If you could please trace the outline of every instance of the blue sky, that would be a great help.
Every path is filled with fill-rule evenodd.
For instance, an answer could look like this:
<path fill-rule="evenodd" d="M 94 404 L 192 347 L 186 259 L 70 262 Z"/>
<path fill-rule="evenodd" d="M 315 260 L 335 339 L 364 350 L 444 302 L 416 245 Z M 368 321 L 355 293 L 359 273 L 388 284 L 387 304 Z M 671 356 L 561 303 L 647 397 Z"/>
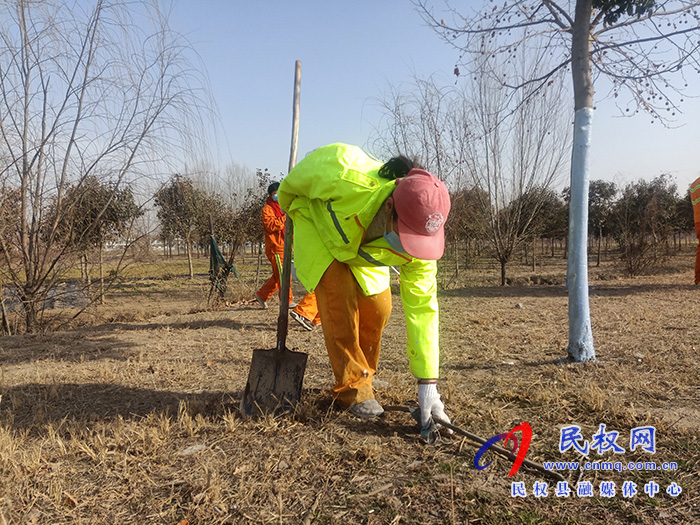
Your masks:
<path fill-rule="evenodd" d="M 287 171 L 290 148 L 294 68 L 296 59 L 302 62 L 299 157 L 318 146 L 339 141 L 365 146 L 379 117 L 375 100 L 389 91 L 389 85 L 409 84 L 414 76 L 427 77 L 433 75 L 450 82 L 458 53 L 443 43 L 425 24 L 407 0 L 178 0 L 172 14 L 170 26 L 187 36 L 205 65 L 220 118 L 220 135 L 215 154 L 217 162 L 223 165 L 233 162 L 252 168 L 268 168 L 273 175 Z M 628 118 L 617 117 L 611 102 L 598 101 L 594 119 L 591 179 L 611 180 L 621 185 L 640 178 L 650 179 L 664 172 L 674 175 L 682 192 L 700 173 L 700 100 L 687 98 L 676 129 L 667 129 L 645 115 Z M 481 0 L 468 2 L 475 9 L 482 5 Z"/>

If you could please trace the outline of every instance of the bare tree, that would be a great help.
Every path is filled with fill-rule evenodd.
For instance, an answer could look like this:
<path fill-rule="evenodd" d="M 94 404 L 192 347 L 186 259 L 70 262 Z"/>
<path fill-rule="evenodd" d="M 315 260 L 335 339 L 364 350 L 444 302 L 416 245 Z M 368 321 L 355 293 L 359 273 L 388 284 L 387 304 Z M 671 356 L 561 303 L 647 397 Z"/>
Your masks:
<path fill-rule="evenodd" d="M 548 51 L 548 60 L 525 81 L 513 80 L 507 74 L 502 80 L 503 85 L 519 90 L 526 88 L 532 93 L 545 91 L 566 71 L 572 73 L 575 117 L 572 154 L 569 253 L 567 276 L 569 295 L 569 330 L 568 359 L 578 362 L 595 359 L 588 295 L 587 246 L 588 178 L 593 109 L 594 79 L 601 75 L 609 80 L 612 96 L 618 100 L 623 113 L 646 111 L 661 120 L 678 112 L 687 83 L 684 73 L 687 69 L 700 70 L 697 35 L 700 30 L 697 1 L 689 0 L 582 0 L 559 2 L 552 0 L 518 0 L 501 4 L 486 3 L 480 12 L 464 14 L 451 7 L 447 1 L 440 2 L 448 10 L 438 16 L 432 8 L 430 0 L 416 0 L 415 4 L 425 19 L 468 63 L 476 57 L 503 57 L 515 65 L 514 52 L 527 41 Z"/>
<path fill-rule="evenodd" d="M 388 94 L 377 102 L 383 115 L 382 119 L 374 131 L 373 148 L 381 158 L 388 158 L 399 153 L 417 158 L 425 165 L 440 179 L 453 188 L 462 189 L 464 182 L 460 176 L 464 158 L 459 156 L 460 145 L 465 129 L 460 127 L 463 109 L 460 105 L 463 99 L 453 87 L 442 86 L 433 78 L 425 79 L 416 77 L 411 88 L 399 90 L 391 86 Z"/>
<path fill-rule="evenodd" d="M 225 203 L 236 210 L 247 203 L 245 201 L 248 189 L 257 188 L 255 171 L 243 165 L 233 162 L 221 170 L 207 163 L 200 163 L 190 170 L 184 170 L 193 181 L 195 186 L 203 190 L 208 194 L 212 195 L 219 194 Z"/>
<path fill-rule="evenodd" d="M 485 192 L 489 199 L 481 205 L 490 218 L 489 232 L 495 255 L 501 266 L 501 285 L 506 284 L 506 266 L 519 246 L 533 234 L 532 227 L 553 183 L 566 169 L 565 151 L 569 145 L 568 135 L 564 127 L 566 112 L 558 101 L 558 95 L 548 98 L 534 95 L 526 90 L 521 91 L 518 97 L 510 98 L 495 76 L 483 74 L 476 77 L 470 114 L 474 116 L 471 140 L 465 141 L 470 176 Z"/>
<path fill-rule="evenodd" d="M 155 2 L 81 1 L 64 0 L 35 2 L 22 0 L 3 3 L 0 9 L 0 152 L 7 161 L 0 169 L 3 187 L 17 197 L 19 212 L 12 227 L 0 226 L 3 272 L 18 291 L 24 310 L 27 331 L 36 330 L 44 299 L 75 259 L 76 245 L 62 241 L 59 231 L 68 186 L 77 187 L 89 176 L 111 181 L 115 187 L 159 171 L 159 165 L 196 139 L 200 112 L 204 109 L 199 96 L 200 77 L 188 60 L 188 46 L 167 27 L 167 15 Z M 109 202 L 96 216 L 97 220 L 107 211 Z M 94 230 L 97 223 L 91 222 L 83 228 Z"/>

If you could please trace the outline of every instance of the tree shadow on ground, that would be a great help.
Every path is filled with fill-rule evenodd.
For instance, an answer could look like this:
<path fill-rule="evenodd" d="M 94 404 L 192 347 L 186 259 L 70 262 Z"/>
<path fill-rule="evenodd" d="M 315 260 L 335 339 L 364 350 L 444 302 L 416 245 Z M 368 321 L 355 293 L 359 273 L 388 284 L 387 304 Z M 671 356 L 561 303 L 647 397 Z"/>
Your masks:
<path fill-rule="evenodd" d="M 0 407 L 0 422 L 5 426 L 9 426 L 21 431 L 28 431 L 30 435 L 37 436 L 45 433 L 45 425 L 50 424 L 58 425 L 65 420 L 75 420 L 87 423 L 114 419 L 120 417 L 126 420 L 139 419 L 153 413 L 177 416 L 184 401 L 190 417 L 197 414 L 210 415 L 222 414 L 237 409 L 240 393 L 211 392 L 189 393 L 137 388 L 111 384 L 89 383 L 42 384 L 32 383 L 5 389 Z"/>
<path fill-rule="evenodd" d="M 5 337 L 0 351 L 0 362 L 7 366 L 47 359 L 72 362 L 101 360 L 102 359 L 126 360 L 130 354 L 129 350 L 139 346 L 132 342 L 129 342 L 114 336 L 98 337 L 93 339 L 86 337 L 82 331 L 38 335 L 26 335 Z"/>
<path fill-rule="evenodd" d="M 227 319 L 207 319 L 203 320 L 198 320 L 175 322 L 145 323 L 112 323 L 84 329 L 88 330 L 101 331 L 106 329 L 110 330 L 133 331 L 147 331 L 164 329 L 181 330 L 200 330 L 208 328 L 224 328 L 234 330 L 238 330 L 245 327 L 247 329 L 264 329 L 269 328 L 273 324 L 262 322 L 256 323 L 238 322 Z"/>
<path fill-rule="evenodd" d="M 568 297 L 568 291 L 566 287 L 560 286 L 489 286 L 485 287 L 465 287 L 439 291 L 439 295 L 446 297 L 473 297 L 496 298 L 541 297 Z M 594 284 L 589 286 L 589 295 L 594 296 L 625 296 L 646 293 L 652 293 L 676 291 L 687 291 L 697 289 L 694 284 L 650 284 L 628 285 L 606 285 Z"/>
<path fill-rule="evenodd" d="M 205 417 L 217 418 L 229 413 L 238 414 L 239 401 L 242 395 L 241 391 L 225 392 L 217 391 L 192 393 L 129 387 L 111 384 L 89 383 L 40 384 L 32 383 L 5 389 L 0 407 L 0 425 L 25 433 L 29 438 L 37 438 L 45 435 L 47 425 L 59 427 L 66 422 L 74 421 L 86 426 L 118 419 L 136 421 L 152 414 L 168 416 L 175 419 L 184 410 L 191 418 L 200 414 Z M 307 389 L 301 394 L 307 405 L 301 413 L 286 413 L 280 416 L 297 419 L 310 427 L 321 428 L 331 420 L 333 424 L 341 426 L 358 437 L 397 438 L 411 446 L 426 444 L 420 436 L 418 425 L 408 413 L 397 411 L 386 411 L 383 417 L 371 420 L 359 419 L 334 404 L 327 393 L 318 389 Z M 362 454 L 362 446 L 352 453 Z"/>
<path fill-rule="evenodd" d="M 162 330 L 204 330 L 210 328 L 222 328 L 234 331 L 243 329 L 250 330 L 275 330 L 273 323 L 254 323 L 240 322 L 224 319 L 198 320 L 168 323 L 112 323 L 66 331 L 41 334 L 27 334 L 3 337 L 0 349 L 0 362 L 7 366 L 47 359 L 74 362 L 94 361 L 107 359 L 118 360 L 126 360 L 143 345 L 120 338 L 114 333 L 120 331 L 141 331 L 146 332 Z"/>

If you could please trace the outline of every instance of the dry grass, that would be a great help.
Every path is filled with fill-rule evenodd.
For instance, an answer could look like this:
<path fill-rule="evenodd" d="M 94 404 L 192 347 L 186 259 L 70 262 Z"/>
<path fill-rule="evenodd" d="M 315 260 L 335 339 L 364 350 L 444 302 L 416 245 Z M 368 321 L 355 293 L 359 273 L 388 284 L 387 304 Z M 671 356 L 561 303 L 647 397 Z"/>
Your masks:
<path fill-rule="evenodd" d="M 0 420 L 0 524 L 115 523 L 200 524 L 233 523 L 509 523 L 690 523 L 700 521 L 700 429 L 698 346 L 700 342 L 700 289 L 691 285 L 692 258 L 689 251 L 675 262 L 683 271 L 631 280 L 618 279 L 611 268 L 591 269 L 591 312 L 598 362 L 581 365 L 560 364 L 567 342 L 567 300 L 561 267 L 554 263 L 536 275 L 516 267 L 512 287 L 493 286 L 498 273 L 489 267 L 442 279 L 448 289 L 441 291 L 442 378 L 440 388 L 454 424 L 487 438 L 527 420 L 535 431 L 527 458 L 536 461 L 576 460 L 575 454 L 558 452 L 559 428 L 577 423 L 589 439 L 601 423 L 620 433 L 623 447 L 632 427 L 653 424 L 657 430 L 657 454 L 628 451 L 612 460 L 678 462 L 678 472 L 581 472 L 581 479 L 593 481 L 597 494 L 600 481 L 615 481 L 618 492 L 614 498 L 555 498 L 552 482 L 548 498 L 511 498 L 507 461 L 495 458 L 489 469 L 477 471 L 473 464 L 475 444 L 454 438 L 434 447 L 422 443 L 412 420 L 406 413 L 391 412 L 378 421 L 362 422 L 333 407 L 330 396 L 331 374 L 321 335 L 290 324 L 289 346 L 309 353 L 303 399 L 294 415 L 243 421 L 236 410 L 255 348 L 274 348 L 277 312 L 240 302 L 226 310 L 208 311 L 205 276 L 193 282 L 174 276 L 127 282 L 77 327 L 62 332 L 2 338 L 0 352 L 4 375 Z M 407 405 L 415 403 L 415 381 L 407 372 L 402 308 L 395 293 L 395 310 L 385 335 L 379 377 L 392 385 L 376 394 L 385 405 Z M 636 481 L 641 495 L 626 499 L 619 494 L 624 480 Z M 514 478 L 530 487 L 543 476 L 522 468 Z M 648 480 L 659 482 L 663 491 L 651 499 L 641 491 Z M 673 480 L 683 488 L 682 495 L 672 499 L 663 490 Z M 254 288 L 248 282 L 232 292 L 239 298 Z M 573 483 L 580 473 L 561 472 Z"/>

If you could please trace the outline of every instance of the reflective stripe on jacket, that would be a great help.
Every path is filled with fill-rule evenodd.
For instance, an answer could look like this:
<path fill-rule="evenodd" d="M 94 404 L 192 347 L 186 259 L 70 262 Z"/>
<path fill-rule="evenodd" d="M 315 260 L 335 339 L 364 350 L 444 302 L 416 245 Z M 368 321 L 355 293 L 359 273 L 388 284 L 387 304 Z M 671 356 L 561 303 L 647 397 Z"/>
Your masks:
<path fill-rule="evenodd" d="M 334 258 L 348 264 L 364 293 L 371 296 L 389 288 L 389 266 L 399 266 L 401 270 L 401 294 L 407 329 L 407 349 L 411 371 L 417 378 L 437 378 L 439 371 L 439 345 L 438 326 L 439 322 L 436 278 L 437 262 L 422 260 L 393 251 L 383 237 L 362 245 L 366 229 L 386 199 L 394 190 L 396 181 L 379 178 L 378 171 L 383 163 L 354 146 L 337 143 L 316 149 L 300 161 L 282 182 L 278 190 L 279 203 L 294 221 L 294 258 L 298 277 L 308 290 L 313 290 Z"/>

